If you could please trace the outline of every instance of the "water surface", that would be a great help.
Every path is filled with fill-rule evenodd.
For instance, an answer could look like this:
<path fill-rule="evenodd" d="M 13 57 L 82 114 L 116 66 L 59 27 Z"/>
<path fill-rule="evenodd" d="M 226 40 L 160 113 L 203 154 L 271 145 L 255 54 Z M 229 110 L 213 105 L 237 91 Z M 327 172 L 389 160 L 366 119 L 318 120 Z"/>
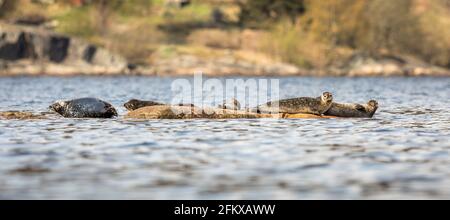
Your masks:
<path fill-rule="evenodd" d="M 335 100 L 343 102 L 366 102 L 370 99 L 377 99 L 381 107 L 373 119 L 336 119 L 318 120 L 312 119 L 266 120 L 165 120 L 133 121 L 122 119 L 65 119 L 53 116 L 48 120 L 0 120 L 0 199 L 412 199 L 450 199 L 450 78 L 299 78 L 280 78 L 281 97 L 316 96 L 324 91 L 333 92 Z M 126 111 L 121 104 L 132 98 L 137 98 L 169 102 L 172 97 L 170 86 L 174 79 L 141 77 L 0 77 L 0 111 L 19 110 L 42 112 L 55 100 L 93 96 L 112 102 L 122 116 Z"/>

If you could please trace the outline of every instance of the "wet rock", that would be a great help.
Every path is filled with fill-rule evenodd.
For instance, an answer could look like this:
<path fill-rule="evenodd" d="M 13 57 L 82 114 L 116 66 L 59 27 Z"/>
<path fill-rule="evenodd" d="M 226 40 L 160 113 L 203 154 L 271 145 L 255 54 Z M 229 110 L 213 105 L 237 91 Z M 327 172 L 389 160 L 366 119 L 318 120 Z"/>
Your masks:
<path fill-rule="evenodd" d="M 184 106 L 180 106 L 160 105 L 158 106 L 152 106 L 140 108 L 136 110 L 130 112 L 124 117 L 134 119 L 193 119 L 197 118 L 220 119 L 247 118 L 259 118 L 262 116 L 257 114 L 240 111 L 236 111 L 220 109 L 212 108 L 203 108 Z"/>
<path fill-rule="evenodd" d="M 46 119 L 47 117 L 41 114 L 42 115 L 37 115 L 33 113 L 29 112 L 12 111 L 9 111 L 5 112 L 0 112 L 0 119 L 5 119 L 9 120 L 16 119 L 22 120 L 39 119 Z"/>
<path fill-rule="evenodd" d="M 286 118 L 293 119 L 297 118 L 312 119 L 336 118 L 332 116 L 319 116 L 308 114 L 261 114 L 253 113 L 245 111 L 240 111 L 223 109 L 215 108 L 203 108 L 183 106 L 178 106 L 160 105 L 158 106 L 153 106 L 140 108 L 136 110 L 130 112 L 124 117 L 130 119 L 240 119 L 244 118 L 246 119 L 269 118 Z"/>

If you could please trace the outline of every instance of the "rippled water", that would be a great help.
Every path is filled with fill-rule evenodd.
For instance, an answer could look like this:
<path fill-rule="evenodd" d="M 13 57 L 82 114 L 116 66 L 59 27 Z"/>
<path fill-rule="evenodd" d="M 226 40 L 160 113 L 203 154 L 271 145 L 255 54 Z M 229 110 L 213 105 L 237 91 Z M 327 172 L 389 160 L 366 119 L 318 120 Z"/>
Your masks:
<path fill-rule="evenodd" d="M 450 78 L 280 78 L 281 97 L 315 96 L 326 90 L 333 93 L 335 100 L 343 102 L 366 102 L 371 98 L 379 100 L 380 108 L 373 119 L 367 119 L 213 120 L 166 120 L 132 121 L 119 118 L 110 120 L 100 119 L 65 119 L 53 116 L 48 120 L 0 120 L 0 199 L 185 199 L 410 199 L 450 199 Z M 17 77 L 13 78 L 0 78 L 0 111 L 14 110 L 47 111 L 47 106 L 55 100 L 91 96 L 101 98 L 114 104 L 122 116 L 126 111 L 121 105 L 131 98 L 171 101 L 170 87 L 172 78 L 123 77 L 72 77 L 66 78 L 44 77 Z"/>

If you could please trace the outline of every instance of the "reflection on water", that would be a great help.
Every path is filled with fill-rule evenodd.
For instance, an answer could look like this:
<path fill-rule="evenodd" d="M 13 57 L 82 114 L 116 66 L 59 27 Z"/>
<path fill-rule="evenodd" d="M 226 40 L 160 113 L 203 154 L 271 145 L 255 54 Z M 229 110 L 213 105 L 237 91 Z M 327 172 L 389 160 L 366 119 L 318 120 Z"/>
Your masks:
<path fill-rule="evenodd" d="M 285 120 L 266 119 L 262 120 L 167 120 L 133 121 L 121 119 L 63 119 L 51 114 L 50 120 L 0 120 L 0 199 L 22 198 L 43 199 L 69 198 L 74 199 L 248 199 L 306 199 L 327 198 L 350 199 L 385 198 L 450 198 L 450 78 L 281 78 L 281 97 L 316 96 L 325 90 L 333 93 L 336 100 L 344 102 L 366 102 L 371 98 L 379 100 L 380 108 L 373 119 L 340 119 L 318 120 L 293 119 Z M 114 104 L 122 116 L 126 111 L 121 105 L 132 97 L 170 102 L 170 78 L 120 77 L 103 78 L 87 77 L 55 78 L 51 77 L 33 78 L 0 78 L 0 111 L 13 110 L 47 111 L 47 106 L 55 100 L 91 96 L 98 97 Z"/>

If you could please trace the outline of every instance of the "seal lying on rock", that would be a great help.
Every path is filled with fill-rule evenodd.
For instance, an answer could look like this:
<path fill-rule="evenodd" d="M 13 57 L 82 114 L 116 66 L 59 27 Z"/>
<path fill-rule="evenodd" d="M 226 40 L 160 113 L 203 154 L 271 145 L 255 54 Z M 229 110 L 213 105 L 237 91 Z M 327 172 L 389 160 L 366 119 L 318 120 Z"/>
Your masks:
<path fill-rule="evenodd" d="M 163 103 L 152 101 L 145 101 L 136 99 L 132 99 L 125 103 L 124 106 L 127 110 L 132 111 L 140 108 L 152 106 L 157 106 L 168 105 Z M 192 104 L 179 104 L 176 106 L 183 106 L 194 107 L 194 105 Z"/>
<path fill-rule="evenodd" d="M 257 108 L 252 110 L 254 113 L 255 109 L 258 113 L 280 113 L 297 114 L 301 113 L 306 114 L 322 115 L 330 108 L 332 104 L 333 98 L 332 94 L 328 92 L 324 92 L 321 97 L 313 98 L 309 97 L 305 97 L 286 99 L 273 102 L 269 102 L 263 105 L 258 106 Z"/>
<path fill-rule="evenodd" d="M 59 101 L 51 105 L 49 108 L 54 111 L 67 118 L 111 118 L 115 116 L 118 116 L 117 112 L 114 107 L 110 104 L 101 100 L 94 98 L 80 98 L 82 99 L 77 99 L 66 101 Z"/>
<path fill-rule="evenodd" d="M 125 103 L 124 106 L 127 110 L 132 111 L 143 107 L 152 106 L 165 105 L 165 104 L 157 102 L 151 101 L 145 101 L 134 99 L 132 99 Z"/>
<path fill-rule="evenodd" d="M 332 103 L 331 108 L 324 114 L 327 115 L 341 117 L 353 117 L 366 118 L 370 118 L 374 115 L 378 108 L 378 102 L 374 100 L 370 100 L 367 104 L 363 105 L 361 104 L 350 104 Z"/>
<path fill-rule="evenodd" d="M 221 109 L 236 110 L 240 110 L 241 108 L 240 102 L 237 99 L 233 98 L 227 101 L 224 101 L 223 104 L 222 104 L 217 107 Z"/>

